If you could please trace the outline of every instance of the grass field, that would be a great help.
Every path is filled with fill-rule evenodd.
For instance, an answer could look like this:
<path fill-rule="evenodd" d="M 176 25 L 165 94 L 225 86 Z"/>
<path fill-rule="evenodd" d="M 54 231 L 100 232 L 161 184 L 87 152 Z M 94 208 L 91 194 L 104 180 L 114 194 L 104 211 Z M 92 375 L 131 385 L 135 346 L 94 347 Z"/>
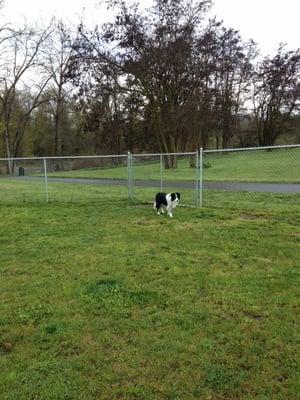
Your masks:
<path fill-rule="evenodd" d="M 281 182 L 300 183 L 300 148 L 293 149 L 282 149 L 270 151 L 255 151 L 224 153 L 208 153 L 204 155 L 204 163 L 210 167 L 204 169 L 204 179 L 208 181 L 229 181 L 252 182 Z M 111 168 L 88 168 L 69 171 L 56 172 L 49 173 L 49 176 L 58 177 L 95 178 L 127 179 L 127 167 L 122 166 Z M 190 167 L 190 161 L 188 156 L 184 158 L 179 158 L 177 169 L 163 170 L 163 180 L 195 180 L 196 170 Z M 139 162 L 140 158 L 136 158 L 133 171 L 135 179 L 143 179 L 160 180 L 160 170 L 159 157 L 157 162 Z"/>
<path fill-rule="evenodd" d="M 285 193 L 233 192 L 221 190 L 203 190 L 203 204 L 208 207 L 248 209 L 253 210 L 267 210 L 284 211 L 288 206 L 300 210 L 300 195 L 296 193 Z M 73 184 L 61 182 L 57 183 L 49 181 L 48 186 L 49 201 L 52 202 L 90 203 L 90 202 L 98 204 L 102 201 L 103 196 L 112 196 L 117 199 L 126 201 L 128 197 L 128 190 L 127 186 L 114 186 L 92 185 Z M 34 182 L 30 181 L 11 180 L 2 178 L 0 181 L 0 203 L 12 204 L 29 203 L 43 203 L 46 201 L 45 188 L 45 184 L 43 180 Z M 147 188 L 134 186 L 134 203 L 138 204 L 152 203 L 156 192 L 160 190 L 159 185 L 153 185 L 156 186 Z M 181 195 L 181 205 L 186 206 L 196 206 L 196 189 L 180 189 Z M 165 191 L 170 192 L 178 190 L 176 184 L 172 187 L 164 187 Z"/>
<path fill-rule="evenodd" d="M 46 204 L 40 201 L 9 203 L 9 186 L 4 193 L 8 200 L 0 205 L 0 400 L 123 399 L 162 400 L 225 399 L 299 399 L 299 280 L 299 237 L 300 209 L 276 206 L 272 211 L 183 208 L 176 209 L 173 220 L 165 216 L 157 217 L 148 205 L 128 205 L 124 187 L 124 200 L 120 200 L 120 188 L 108 190 L 102 187 L 81 188 L 79 184 L 75 190 L 92 190 L 94 201 L 72 202 L 63 201 Z"/>

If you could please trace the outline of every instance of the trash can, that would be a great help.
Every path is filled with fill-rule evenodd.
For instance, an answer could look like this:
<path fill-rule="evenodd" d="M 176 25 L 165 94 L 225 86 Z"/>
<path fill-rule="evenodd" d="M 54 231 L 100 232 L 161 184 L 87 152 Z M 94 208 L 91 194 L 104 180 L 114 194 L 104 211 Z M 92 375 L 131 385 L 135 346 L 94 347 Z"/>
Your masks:
<path fill-rule="evenodd" d="M 23 167 L 19 167 L 19 176 L 24 176 L 25 174 L 25 169 Z"/>

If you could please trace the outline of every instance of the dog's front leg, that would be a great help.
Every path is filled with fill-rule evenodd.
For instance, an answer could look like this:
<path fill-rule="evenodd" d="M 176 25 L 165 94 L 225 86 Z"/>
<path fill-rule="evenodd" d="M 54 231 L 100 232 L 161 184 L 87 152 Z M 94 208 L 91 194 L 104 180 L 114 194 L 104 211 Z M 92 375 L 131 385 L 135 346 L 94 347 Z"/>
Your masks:
<path fill-rule="evenodd" d="M 171 219 L 172 218 L 173 218 L 172 212 L 172 208 L 167 207 L 167 212 Z"/>

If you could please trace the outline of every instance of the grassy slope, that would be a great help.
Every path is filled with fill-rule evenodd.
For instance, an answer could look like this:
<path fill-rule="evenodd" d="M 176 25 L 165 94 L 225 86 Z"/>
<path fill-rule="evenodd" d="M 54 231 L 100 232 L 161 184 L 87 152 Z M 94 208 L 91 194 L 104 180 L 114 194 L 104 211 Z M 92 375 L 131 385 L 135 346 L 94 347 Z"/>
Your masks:
<path fill-rule="evenodd" d="M 232 181 L 255 182 L 288 182 L 295 183 L 300 182 L 300 149 L 295 149 L 268 151 L 237 152 L 228 154 L 206 154 L 203 162 L 208 163 L 212 166 L 204 169 L 204 179 L 210 181 Z M 66 177 L 127 179 L 127 167 L 116 167 L 114 168 L 103 168 L 87 169 L 50 173 L 49 176 Z M 163 170 L 163 180 L 195 180 L 195 170 L 189 167 L 189 159 L 187 158 L 179 161 L 177 170 Z M 137 179 L 149 179 L 160 180 L 160 168 L 159 163 L 139 163 L 136 161 L 134 168 L 134 177 Z"/>
<path fill-rule="evenodd" d="M 87 205 L 69 203 L 1 205 L 0 229 L 0 399 L 54 399 L 144 399 L 296 399 L 299 393 L 297 350 L 299 307 L 296 293 L 299 286 L 299 231 L 300 215 L 291 209 L 284 212 L 261 212 L 202 209 L 177 209 L 174 220 L 156 216 L 148 206 L 128 206 L 125 201 L 114 200 L 109 203 L 102 192 L 102 202 Z M 108 196 L 119 197 L 118 192 L 110 192 Z"/>

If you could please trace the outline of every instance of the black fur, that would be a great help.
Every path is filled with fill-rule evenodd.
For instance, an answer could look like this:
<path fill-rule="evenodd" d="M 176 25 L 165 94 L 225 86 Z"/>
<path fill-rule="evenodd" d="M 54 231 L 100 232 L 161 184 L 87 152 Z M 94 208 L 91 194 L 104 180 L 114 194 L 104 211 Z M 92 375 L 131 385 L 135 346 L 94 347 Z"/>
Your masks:
<path fill-rule="evenodd" d="M 179 201 L 180 199 L 180 195 L 181 197 L 180 193 L 176 192 L 177 193 L 171 193 L 171 201 L 174 201 L 176 198 L 177 197 Z"/>
<path fill-rule="evenodd" d="M 167 206 L 166 193 L 160 192 L 156 194 L 155 201 L 156 204 L 155 205 L 156 208 L 158 211 L 162 204 L 163 205 Z"/>
<path fill-rule="evenodd" d="M 181 196 L 182 195 L 178 192 L 174 193 L 177 195 L 178 200 L 180 200 Z"/>

